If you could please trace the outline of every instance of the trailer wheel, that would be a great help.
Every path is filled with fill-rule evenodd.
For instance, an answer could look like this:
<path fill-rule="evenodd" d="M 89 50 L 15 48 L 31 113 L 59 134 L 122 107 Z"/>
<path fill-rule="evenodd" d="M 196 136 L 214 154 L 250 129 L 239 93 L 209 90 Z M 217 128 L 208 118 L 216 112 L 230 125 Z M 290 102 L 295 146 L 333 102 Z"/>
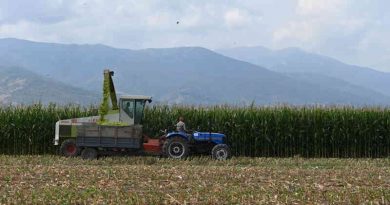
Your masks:
<path fill-rule="evenodd" d="M 225 144 L 217 144 L 219 145 L 215 145 L 212 150 L 212 158 L 218 160 L 225 160 L 229 158 L 230 158 L 231 155 L 229 146 Z"/>
<path fill-rule="evenodd" d="M 86 160 L 90 160 L 97 159 L 98 155 L 98 153 L 96 149 L 94 148 L 85 148 L 81 153 L 81 158 Z"/>
<path fill-rule="evenodd" d="M 80 154 L 80 150 L 79 146 L 78 148 L 74 139 L 68 139 L 64 141 L 63 141 L 60 148 L 60 154 L 66 157 L 75 157 L 79 155 Z"/>
<path fill-rule="evenodd" d="M 165 156 L 170 157 L 168 158 L 181 159 L 185 158 L 189 155 L 189 151 L 188 142 L 184 139 L 180 137 L 174 137 L 165 141 L 162 149 Z"/>

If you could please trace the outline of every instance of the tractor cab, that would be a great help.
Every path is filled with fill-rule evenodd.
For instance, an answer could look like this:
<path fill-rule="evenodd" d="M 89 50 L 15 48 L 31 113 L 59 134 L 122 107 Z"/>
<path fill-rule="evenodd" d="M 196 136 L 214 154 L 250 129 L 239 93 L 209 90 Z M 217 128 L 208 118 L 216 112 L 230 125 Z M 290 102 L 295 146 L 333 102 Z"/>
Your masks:
<path fill-rule="evenodd" d="M 152 103 L 150 102 L 152 101 L 150 96 L 132 95 L 130 96 L 121 96 L 119 100 L 119 121 L 131 125 L 141 125 L 142 123 L 143 114 L 146 102 Z"/>
<path fill-rule="evenodd" d="M 113 114 L 109 114 L 105 117 L 110 121 L 116 122 L 118 121 L 128 125 L 142 125 L 143 112 L 145 107 L 146 102 L 151 103 L 152 100 L 150 96 L 137 95 L 133 95 L 121 96 L 119 99 L 119 104 L 117 98 L 115 88 L 112 78 L 114 76 L 114 72 L 107 69 L 104 72 L 104 85 L 108 85 L 108 92 L 111 99 L 112 108 Z"/>

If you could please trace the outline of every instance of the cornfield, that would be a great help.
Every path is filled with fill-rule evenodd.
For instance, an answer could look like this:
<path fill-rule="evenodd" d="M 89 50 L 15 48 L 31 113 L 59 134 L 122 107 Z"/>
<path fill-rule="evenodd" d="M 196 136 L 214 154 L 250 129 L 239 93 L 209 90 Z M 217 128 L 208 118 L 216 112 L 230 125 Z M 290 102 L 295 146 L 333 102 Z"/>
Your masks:
<path fill-rule="evenodd" d="M 56 153 L 57 148 L 53 145 L 53 141 L 55 129 L 55 122 L 61 119 L 66 119 L 86 116 L 95 115 L 97 114 L 97 110 L 92 108 L 83 108 L 75 106 L 71 106 L 59 107 L 53 104 L 46 106 L 38 105 L 24 106 L 18 106 L 0 107 L 0 154 L 51 154 Z"/>
<path fill-rule="evenodd" d="M 242 107 L 222 106 L 206 107 L 184 106 L 153 106 L 145 110 L 144 127 L 144 133 L 151 136 L 158 137 L 163 129 L 172 129 L 179 116 L 184 116 L 186 123 L 186 127 L 194 130 L 226 133 L 234 155 L 272 157 L 288 157 L 292 156 L 313 157 L 379 157 L 390 156 L 390 109 L 383 108 L 323 107 Z M 97 109 L 76 107 L 72 106 L 64 107 L 36 105 L 32 106 L 0 108 L 0 154 L 38 154 L 55 153 L 57 148 L 52 145 L 54 133 L 54 125 L 57 120 L 94 115 L 97 115 Z"/>

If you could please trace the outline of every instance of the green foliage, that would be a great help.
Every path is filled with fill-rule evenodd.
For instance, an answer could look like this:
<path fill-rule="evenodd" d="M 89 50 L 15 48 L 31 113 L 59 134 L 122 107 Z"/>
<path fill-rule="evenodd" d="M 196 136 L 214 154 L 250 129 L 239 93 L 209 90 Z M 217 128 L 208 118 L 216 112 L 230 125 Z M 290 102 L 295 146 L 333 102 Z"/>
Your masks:
<path fill-rule="evenodd" d="M 37 154 L 56 153 L 56 148 L 53 144 L 55 129 L 55 124 L 57 120 L 82 117 L 96 115 L 96 111 L 93 107 L 85 108 L 74 106 L 69 106 L 59 107 L 53 104 L 46 106 L 38 104 L 37 105 L 25 106 L 0 107 L 0 154 Z"/>
<path fill-rule="evenodd" d="M 103 84 L 103 98 L 99 108 L 99 114 L 100 116 L 99 123 L 104 123 L 106 121 L 104 117 L 108 114 L 109 110 L 109 96 L 110 98 L 109 82 L 105 76 Z"/>
<path fill-rule="evenodd" d="M 211 107 L 183 107 L 155 106 L 145 110 L 144 131 L 157 137 L 159 130 L 167 128 L 173 130 L 179 116 L 184 116 L 187 128 L 194 130 L 204 131 L 221 132 L 227 135 L 234 155 L 278 157 L 300 156 L 307 157 L 378 157 L 390 155 L 390 109 L 384 108 L 323 107 L 257 107 L 253 106 L 247 107 L 216 106 Z"/>
<path fill-rule="evenodd" d="M 184 116 L 187 128 L 202 131 L 221 132 L 227 135 L 234 155 L 250 156 L 281 157 L 297 156 L 308 157 L 375 157 L 390 156 L 390 109 L 386 108 L 319 107 L 242 107 L 220 106 L 207 107 L 181 106 L 154 106 L 146 109 L 143 124 L 145 134 L 156 137 L 160 135 L 160 130 L 164 129 L 173 130 L 179 116 Z M 0 154 L 34 154 L 55 153 L 55 147 L 51 144 L 54 137 L 54 125 L 57 120 L 96 115 L 96 110 L 92 108 L 68 107 L 34 105 L 30 106 L 8 107 L 0 108 Z"/>

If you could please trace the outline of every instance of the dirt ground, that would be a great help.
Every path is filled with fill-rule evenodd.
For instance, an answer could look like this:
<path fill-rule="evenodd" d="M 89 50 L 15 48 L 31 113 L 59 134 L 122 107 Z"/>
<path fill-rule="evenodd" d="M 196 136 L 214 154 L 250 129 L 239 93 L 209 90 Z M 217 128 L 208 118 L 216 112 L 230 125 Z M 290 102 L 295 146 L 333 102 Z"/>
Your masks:
<path fill-rule="evenodd" d="M 0 156 L 0 204 L 238 204 L 390 204 L 390 159 L 315 159 L 293 158 L 235 158 L 225 161 L 215 161 L 207 157 L 182 160 L 161 159 L 153 157 L 109 157 L 91 161 L 86 161 L 76 158 L 66 158 L 49 155 L 45 156 Z"/>

